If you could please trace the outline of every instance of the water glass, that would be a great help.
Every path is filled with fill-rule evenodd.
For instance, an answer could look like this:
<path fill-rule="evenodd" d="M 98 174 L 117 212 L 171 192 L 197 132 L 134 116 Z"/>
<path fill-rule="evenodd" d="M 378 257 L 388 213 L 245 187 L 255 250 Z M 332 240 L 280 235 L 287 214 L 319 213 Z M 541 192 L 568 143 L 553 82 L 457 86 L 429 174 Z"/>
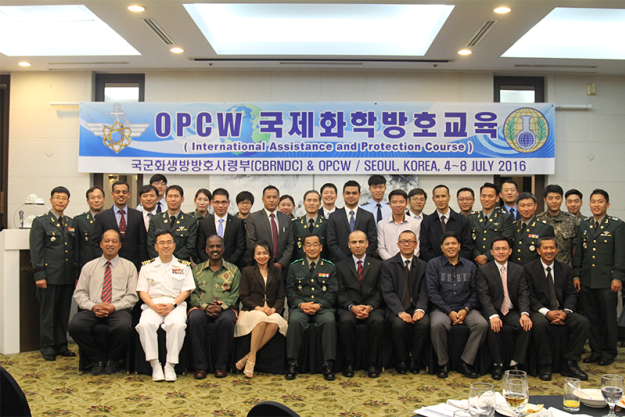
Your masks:
<path fill-rule="evenodd" d="M 458 411 L 454 411 L 453 416 L 454 417 L 472 417 L 472 416 L 468 410 L 456 410 Z"/>
<path fill-rule="evenodd" d="M 565 378 L 564 388 L 563 403 L 563 407 L 565 411 L 574 412 L 579 411 L 580 407 L 580 398 L 579 400 L 580 393 L 581 383 L 579 379 L 575 378 Z"/>
<path fill-rule="evenodd" d="M 616 404 L 622 399 L 623 395 L 624 386 L 623 381 L 623 377 L 618 375 L 608 374 L 602 376 L 601 385 L 601 391 L 604 398 L 607 403 L 608 403 L 610 410 L 608 414 L 604 417 L 616 417 L 614 410 Z"/>
<path fill-rule="evenodd" d="M 473 417 L 494 417 L 496 402 L 494 389 L 493 385 L 485 383 L 475 383 L 470 385 L 468 404 L 468 410 Z"/>

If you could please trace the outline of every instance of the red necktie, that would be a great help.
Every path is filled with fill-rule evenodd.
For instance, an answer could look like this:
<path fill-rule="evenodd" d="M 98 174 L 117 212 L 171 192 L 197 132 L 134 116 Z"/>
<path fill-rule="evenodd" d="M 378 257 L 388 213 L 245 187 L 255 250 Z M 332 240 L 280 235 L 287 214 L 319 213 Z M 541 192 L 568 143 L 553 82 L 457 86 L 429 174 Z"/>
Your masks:
<path fill-rule="evenodd" d="M 503 285 L 504 293 L 504 298 L 501 309 L 501 313 L 505 316 L 508 314 L 510 307 L 511 302 L 510 301 L 507 284 L 507 275 L 505 266 L 502 266 L 500 270 Z"/>
<path fill-rule="evenodd" d="M 119 210 L 119 212 L 121 216 L 119 224 L 119 230 L 123 237 L 125 235 L 126 229 L 127 226 L 125 217 L 124 216 L 125 212 L 122 208 L 122 210 Z"/>
<path fill-rule="evenodd" d="M 271 220 L 272 238 L 273 240 L 273 255 L 274 259 L 277 258 L 278 240 L 278 230 L 277 225 L 275 221 L 275 214 L 273 213 L 272 212 L 270 216 Z"/>
<path fill-rule="evenodd" d="M 358 279 L 360 284 L 362 287 L 363 275 L 363 271 L 362 260 L 358 260 L 358 269 L 357 267 Z"/>
<path fill-rule="evenodd" d="M 108 260 L 105 265 L 106 267 L 104 277 L 102 293 L 102 302 L 106 303 L 110 303 L 112 299 L 112 277 L 110 265 L 112 264 Z"/>

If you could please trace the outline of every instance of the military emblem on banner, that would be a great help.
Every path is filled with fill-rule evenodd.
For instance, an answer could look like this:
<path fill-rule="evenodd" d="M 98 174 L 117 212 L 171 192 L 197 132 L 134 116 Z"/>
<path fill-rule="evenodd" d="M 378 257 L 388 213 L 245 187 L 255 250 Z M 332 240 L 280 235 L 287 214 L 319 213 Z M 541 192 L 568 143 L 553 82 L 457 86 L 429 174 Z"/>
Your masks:
<path fill-rule="evenodd" d="M 113 107 L 113 111 L 108 113 L 114 117 L 113 124 L 97 123 L 86 123 L 86 127 L 94 134 L 103 138 L 103 144 L 117 153 L 126 147 L 130 145 L 132 141 L 131 137 L 139 137 L 148 127 L 150 123 L 129 123 L 125 116 L 125 113 L 122 109 L 121 105 L 117 103 Z"/>
<path fill-rule="evenodd" d="M 538 150 L 545 144 L 549 134 L 549 126 L 547 121 L 543 114 L 539 111 L 531 108 L 520 108 L 511 113 L 506 120 L 504 126 L 504 135 L 509 146 L 515 150 L 522 153 L 530 153 Z"/>

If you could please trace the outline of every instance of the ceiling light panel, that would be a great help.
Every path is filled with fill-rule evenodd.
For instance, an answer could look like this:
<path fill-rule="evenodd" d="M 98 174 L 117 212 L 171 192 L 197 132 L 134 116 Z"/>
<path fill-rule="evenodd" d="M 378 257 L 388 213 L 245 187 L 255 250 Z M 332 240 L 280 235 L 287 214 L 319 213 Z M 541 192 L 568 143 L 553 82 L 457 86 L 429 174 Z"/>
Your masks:
<path fill-rule="evenodd" d="M 51 5 L 49 6 L 0 6 L 0 52 L 8 56 L 91 56 L 140 55 L 140 53 L 110 27 L 83 5 Z"/>
<path fill-rule="evenodd" d="M 502 55 L 502 57 L 531 58 L 599 59 L 620 60 L 625 59 L 625 9 L 556 8 L 555 8 Z"/>
<path fill-rule="evenodd" d="M 342 4 L 201 4 L 184 4 L 184 6 L 218 55 L 308 55 L 379 56 L 421 56 L 425 54 L 453 9 L 453 5 L 390 5 Z"/>

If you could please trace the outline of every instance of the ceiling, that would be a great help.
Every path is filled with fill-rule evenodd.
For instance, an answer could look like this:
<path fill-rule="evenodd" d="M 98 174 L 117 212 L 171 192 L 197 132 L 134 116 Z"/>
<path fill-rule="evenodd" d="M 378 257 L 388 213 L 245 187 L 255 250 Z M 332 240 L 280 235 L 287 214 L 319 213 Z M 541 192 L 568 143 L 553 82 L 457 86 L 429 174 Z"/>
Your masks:
<path fill-rule="evenodd" d="M 22 5 L 83 4 L 140 52 L 141 56 L 58 56 L 54 57 L 36 56 L 6 56 L 0 53 L 0 72 L 90 70 L 102 72 L 139 72 L 149 70 L 188 70 L 241 68 L 246 69 L 383 69 L 453 71 L 487 71 L 499 74 L 574 73 L 609 74 L 625 75 L 625 60 L 532 58 L 501 58 L 510 47 L 556 7 L 625 9 L 625 0 L 579 0 L 575 1 L 541 0 L 491 1 L 481 0 L 417 1 L 396 1 L 395 4 L 442 4 L 455 6 L 450 15 L 424 56 L 413 57 L 399 56 L 369 57 L 359 56 L 257 56 L 217 55 L 183 5 L 191 0 L 139 0 L 135 1 L 101 0 L 48 1 L 38 0 L 0 0 L 0 6 Z M 497 21 L 477 45 L 468 48 L 474 53 L 468 56 L 459 56 L 458 51 L 465 48 L 487 21 Z M 173 41 L 175 45 L 166 45 L 141 19 L 153 19 Z M 250 0 L 239 2 L 220 0 L 219 3 L 288 3 L 277 0 L 264 2 Z M 497 6 L 509 6 L 513 11 L 503 15 L 492 12 Z M 130 12 L 127 7 L 132 4 L 139 4 L 147 9 L 141 13 Z M 343 0 L 344 4 L 376 4 L 381 2 Z M 169 51 L 172 46 L 184 48 L 184 54 L 174 54 Z M 16 64 L 21 61 L 28 61 L 33 65 L 24 69 Z M 335 3 L 317 0 L 309 3 Z"/>

